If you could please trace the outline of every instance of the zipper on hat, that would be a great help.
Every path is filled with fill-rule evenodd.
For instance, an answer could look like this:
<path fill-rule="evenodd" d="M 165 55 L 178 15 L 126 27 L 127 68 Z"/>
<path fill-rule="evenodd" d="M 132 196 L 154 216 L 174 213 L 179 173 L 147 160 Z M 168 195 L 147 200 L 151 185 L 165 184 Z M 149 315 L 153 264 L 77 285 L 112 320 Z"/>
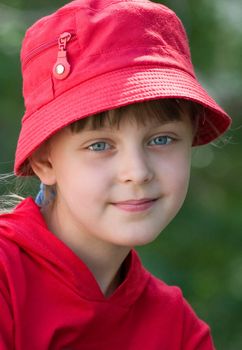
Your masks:
<path fill-rule="evenodd" d="M 53 74 L 56 79 L 62 80 L 66 78 L 69 75 L 70 71 L 70 65 L 67 58 L 67 47 L 68 43 L 70 40 L 72 35 L 68 32 L 64 32 L 59 36 L 58 43 L 58 49 L 57 60 L 53 68 Z"/>
<path fill-rule="evenodd" d="M 56 67 L 56 63 L 58 62 L 58 59 L 59 52 L 63 50 L 62 48 L 66 49 L 64 51 L 64 55 L 66 59 L 67 64 L 65 66 L 69 65 L 68 61 L 67 60 L 66 50 L 67 42 L 72 41 L 76 36 L 76 34 L 71 31 L 69 31 L 63 33 L 56 38 L 48 42 L 44 43 L 30 51 L 27 56 L 24 57 L 22 61 L 22 65 L 24 70 L 26 66 L 32 59 L 33 59 L 44 52 L 45 51 L 51 48 L 56 46 L 58 43 L 58 49 L 57 62 L 55 63 L 54 68 Z M 67 36 L 63 34 L 67 34 L 68 41 L 65 42 L 65 36 Z M 57 79 L 64 79 L 59 77 L 61 76 L 59 75 L 58 75 Z M 63 53 L 59 54 L 63 56 Z M 62 45 L 61 41 L 62 42 L 64 43 Z M 60 62 L 62 60 L 60 59 L 59 59 Z"/>

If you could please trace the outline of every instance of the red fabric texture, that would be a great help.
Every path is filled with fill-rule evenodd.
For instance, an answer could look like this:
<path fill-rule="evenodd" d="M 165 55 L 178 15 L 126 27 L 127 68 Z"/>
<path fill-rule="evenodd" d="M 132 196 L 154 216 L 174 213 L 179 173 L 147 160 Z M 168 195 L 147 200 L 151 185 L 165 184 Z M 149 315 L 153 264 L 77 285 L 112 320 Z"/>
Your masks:
<path fill-rule="evenodd" d="M 93 276 L 89 270 L 77 256 L 48 230 L 40 212 L 33 200 L 29 198 L 22 202 L 13 213 L 1 215 L 0 220 L 0 350 L 7 350 L 115 350 L 214 350 L 208 326 L 198 318 L 184 299 L 179 288 L 168 286 L 144 269 L 135 251 L 132 251 L 126 260 L 127 271 L 125 279 L 111 297 L 105 298 L 99 288 Z"/>
<path fill-rule="evenodd" d="M 23 78 L 23 91 L 26 110 L 22 122 L 22 127 L 16 151 L 15 174 L 26 175 L 22 167 L 34 150 L 38 148 L 43 142 L 60 129 L 77 120 L 99 112 L 130 104 L 154 99 L 171 98 L 180 98 L 194 101 L 204 106 L 204 115 L 201 119 L 194 145 L 205 144 L 216 138 L 228 128 L 231 121 L 228 116 L 207 93 L 198 82 L 193 69 L 188 42 L 184 28 L 175 13 L 166 7 L 146 0 L 78 0 L 69 3 L 50 16 L 42 18 L 27 31 L 22 48 L 21 55 Z M 62 76 L 55 73 L 56 61 L 68 65 L 68 73 Z M 60 47 L 60 39 L 66 31 L 71 38 Z"/>

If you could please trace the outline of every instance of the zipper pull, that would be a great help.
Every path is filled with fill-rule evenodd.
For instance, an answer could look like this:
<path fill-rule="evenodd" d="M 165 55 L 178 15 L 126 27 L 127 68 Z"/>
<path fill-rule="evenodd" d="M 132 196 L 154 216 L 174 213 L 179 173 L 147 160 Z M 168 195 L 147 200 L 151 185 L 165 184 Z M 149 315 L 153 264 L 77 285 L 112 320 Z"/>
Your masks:
<path fill-rule="evenodd" d="M 56 79 L 61 80 L 65 79 L 69 74 L 70 72 L 70 65 L 67 59 L 67 44 L 70 40 L 72 35 L 68 32 L 64 32 L 59 36 L 58 43 L 58 51 L 57 60 L 53 68 L 53 74 Z"/>

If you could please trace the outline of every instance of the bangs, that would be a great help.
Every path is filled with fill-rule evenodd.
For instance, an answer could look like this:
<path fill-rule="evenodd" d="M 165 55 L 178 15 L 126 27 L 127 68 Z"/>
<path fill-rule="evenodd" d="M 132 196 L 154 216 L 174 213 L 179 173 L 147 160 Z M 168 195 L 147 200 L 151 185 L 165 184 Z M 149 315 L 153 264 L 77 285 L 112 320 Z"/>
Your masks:
<path fill-rule="evenodd" d="M 72 132 L 77 133 L 85 128 L 89 128 L 92 130 L 97 130 L 107 126 L 111 128 L 119 128 L 122 121 L 128 118 L 132 122 L 139 126 L 140 125 L 144 126 L 154 120 L 161 124 L 165 122 L 174 121 L 178 121 L 186 117 L 190 118 L 193 125 L 196 126 L 198 120 L 197 116 L 201 114 L 202 106 L 188 100 L 174 99 L 160 99 L 162 100 L 145 101 L 145 102 L 133 104 L 117 108 L 117 109 L 101 112 L 76 121 L 69 126 Z"/>

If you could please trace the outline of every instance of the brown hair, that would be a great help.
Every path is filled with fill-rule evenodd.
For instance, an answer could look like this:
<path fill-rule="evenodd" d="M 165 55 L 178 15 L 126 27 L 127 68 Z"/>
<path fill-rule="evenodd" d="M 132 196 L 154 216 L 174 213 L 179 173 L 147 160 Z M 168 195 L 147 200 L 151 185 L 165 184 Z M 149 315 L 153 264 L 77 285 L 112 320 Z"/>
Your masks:
<path fill-rule="evenodd" d="M 139 125 L 147 125 L 152 118 L 162 123 L 168 121 L 181 120 L 184 115 L 189 116 L 194 127 L 194 132 L 195 134 L 198 124 L 198 116 L 201 115 L 202 106 L 188 100 L 174 99 L 162 99 L 160 100 L 154 100 L 123 106 L 113 110 L 101 112 L 90 117 L 81 119 L 69 125 L 72 132 L 76 133 L 84 129 L 88 125 L 94 130 L 102 128 L 108 123 L 109 126 L 118 128 L 121 122 L 127 113 L 128 112 L 132 111 L 131 118 Z"/>

